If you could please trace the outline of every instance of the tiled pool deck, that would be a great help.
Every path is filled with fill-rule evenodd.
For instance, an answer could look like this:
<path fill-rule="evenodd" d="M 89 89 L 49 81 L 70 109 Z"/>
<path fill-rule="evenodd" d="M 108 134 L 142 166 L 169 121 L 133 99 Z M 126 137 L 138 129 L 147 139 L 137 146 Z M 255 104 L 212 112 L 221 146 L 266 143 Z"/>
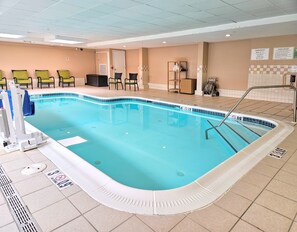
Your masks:
<path fill-rule="evenodd" d="M 43 231 L 69 232 L 76 231 L 90 232 L 95 231 L 133 232 L 160 231 L 184 232 L 215 231 L 231 231 L 235 232 L 256 231 L 281 232 L 286 231 L 297 232 L 297 129 L 278 146 L 288 150 L 287 154 L 280 160 L 268 157 L 264 158 L 261 162 L 239 181 L 220 199 L 205 209 L 187 213 L 168 216 L 146 216 L 117 211 L 100 204 L 88 196 L 79 186 L 75 185 L 61 191 L 51 183 L 43 172 L 29 176 L 24 176 L 20 172 L 23 167 L 36 162 L 43 162 L 48 166 L 44 172 L 52 170 L 57 167 L 36 149 L 25 152 L 15 152 L 7 154 L 0 149 L 0 163 L 6 172 L 32 214 Z M 35 92 L 74 91 L 99 96 L 137 96 L 211 108 L 225 110 L 229 110 L 238 99 L 225 97 L 203 97 L 170 93 L 163 91 L 153 90 L 136 92 L 132 91 L 117 91 L 94 87 L 78 87 L 74 88 L 33 90 Z M 292 105 L 273 102 L 249 100 L 244 100 L 236 111 L 248 114 L 256 115 L 288 122 L 292 121 Z M 0 232 L 12 232 L 18 230 L 4 198 L 0 192 Z"/>

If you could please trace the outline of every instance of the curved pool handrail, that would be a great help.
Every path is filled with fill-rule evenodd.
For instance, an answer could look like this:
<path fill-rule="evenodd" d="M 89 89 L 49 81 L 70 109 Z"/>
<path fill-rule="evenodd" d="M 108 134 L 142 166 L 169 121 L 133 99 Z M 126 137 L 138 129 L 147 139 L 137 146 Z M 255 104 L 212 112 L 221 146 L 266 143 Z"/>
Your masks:
<path fill-rule="evenodd" d="M 293 109 L 293 122 L 296 122 L 296 104 L 297 90 L 295 86 L 291 85 L 270 85 L 266 86 L 255 86 L 251 87 L 248 89 L 246 91 L 243 95 L 238 101 L 228 112 L 225 116 L 220 122 L 219 124 L 210 128 L 206 129 L 205 134 L 206 139 L 208 139 L 208 131 L 215 128 L 220 127 L 230 115 L 238 106 L 244 99 L 248 94 L 251 91 L 255 89 L 259 89 L 276 88 L 289 88 L 294 90 Z"/>

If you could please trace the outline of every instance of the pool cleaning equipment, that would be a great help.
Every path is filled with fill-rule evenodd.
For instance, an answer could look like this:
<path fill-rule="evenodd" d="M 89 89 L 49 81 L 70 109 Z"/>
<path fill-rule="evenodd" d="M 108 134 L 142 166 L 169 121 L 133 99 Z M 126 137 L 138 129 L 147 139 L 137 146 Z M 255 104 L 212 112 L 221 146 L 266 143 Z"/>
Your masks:
<path fill-rule="evenodd" d="M 213 78 L 215 77 L 211 78 L 208 78 L 208 80 L 205 86 L 203 91 L 204 95 L 217 96 L 219 96 L 219 91 L 218 93 L 217 88 L 216 81 L 217 83 L 217 78 Z"/>
<path fill-rule="evenodd" d="M 4 149 L 8 152 L 19 150 L 23 151 L 33 149 L 46 142 L 45 136 L 40 132 L 26 133 L 25 125 L 24 120 L 24 116 L 29 116 L 34 115 L 35 111 L 34 102 L 31 102 L 28 92 L 19 88 L 21 87 L 13 82 L 10 82 L 10 91 L 1 91 L 0 96 L 0 132 L 2 136 Z"/>

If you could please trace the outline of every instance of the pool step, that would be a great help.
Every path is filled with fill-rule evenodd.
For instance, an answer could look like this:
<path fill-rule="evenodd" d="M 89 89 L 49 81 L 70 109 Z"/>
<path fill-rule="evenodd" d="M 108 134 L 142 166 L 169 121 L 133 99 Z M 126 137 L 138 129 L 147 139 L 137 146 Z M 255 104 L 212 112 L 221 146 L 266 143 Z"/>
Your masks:
<path fill-rule="evenodd" d="M 220 130 L 217 130 L 219 129 L 215 127 L 215 123 L 214 125 L 210 120 L 207 120 L 207 121 L 217 133 L 232 149 L 232 151 L 233 149 L 236 154 L 238 151 L 228 139 L 229 138 L 227 138 L 222 134 Z"/>
<path fill-rule="evenodd" d="M 260 137 L 262 136 L 251 129 L 236 121 L 233 122 L 225 122 L 224 124 L 232 130 L 239 136 L 249 144 L 251 143 Z"/>
<path fill-rule="evenodd" d="M 266 128 L 257 127 L 253 124 L 248 122 L 238 121 L 236 121 L 236 122 L 252 132 L 256 134 L 260 137 L 267 133 L 270 129 Z"/>
<path fill-rule="evenodd" d="M 243 126 L 235 121 L 230 122 L 226 122 L 219 127 L 215 127 L 216 123 L 215 121 L 207 120 L 208 122 L 214 129 L 221 138 L 236 152 L 237 152 L 245 147 L 260 137 L 261 137 L 259 134 L 248 128 L 244 126 Z"/>

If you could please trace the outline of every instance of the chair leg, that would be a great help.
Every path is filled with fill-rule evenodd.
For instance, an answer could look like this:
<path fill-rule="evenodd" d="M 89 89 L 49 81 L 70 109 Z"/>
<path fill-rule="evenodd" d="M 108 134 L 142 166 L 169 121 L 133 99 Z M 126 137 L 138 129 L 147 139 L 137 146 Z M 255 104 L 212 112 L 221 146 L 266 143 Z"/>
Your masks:
<path fill-rule="evenodd" d="M 122 91 L 123 89 L 123 85 L 121 81 Z"/>
<path fill-rule="evenodd" d="M 139 87 L 138 83 L 136 83 L 138 91 L 139 91 Z"/>

